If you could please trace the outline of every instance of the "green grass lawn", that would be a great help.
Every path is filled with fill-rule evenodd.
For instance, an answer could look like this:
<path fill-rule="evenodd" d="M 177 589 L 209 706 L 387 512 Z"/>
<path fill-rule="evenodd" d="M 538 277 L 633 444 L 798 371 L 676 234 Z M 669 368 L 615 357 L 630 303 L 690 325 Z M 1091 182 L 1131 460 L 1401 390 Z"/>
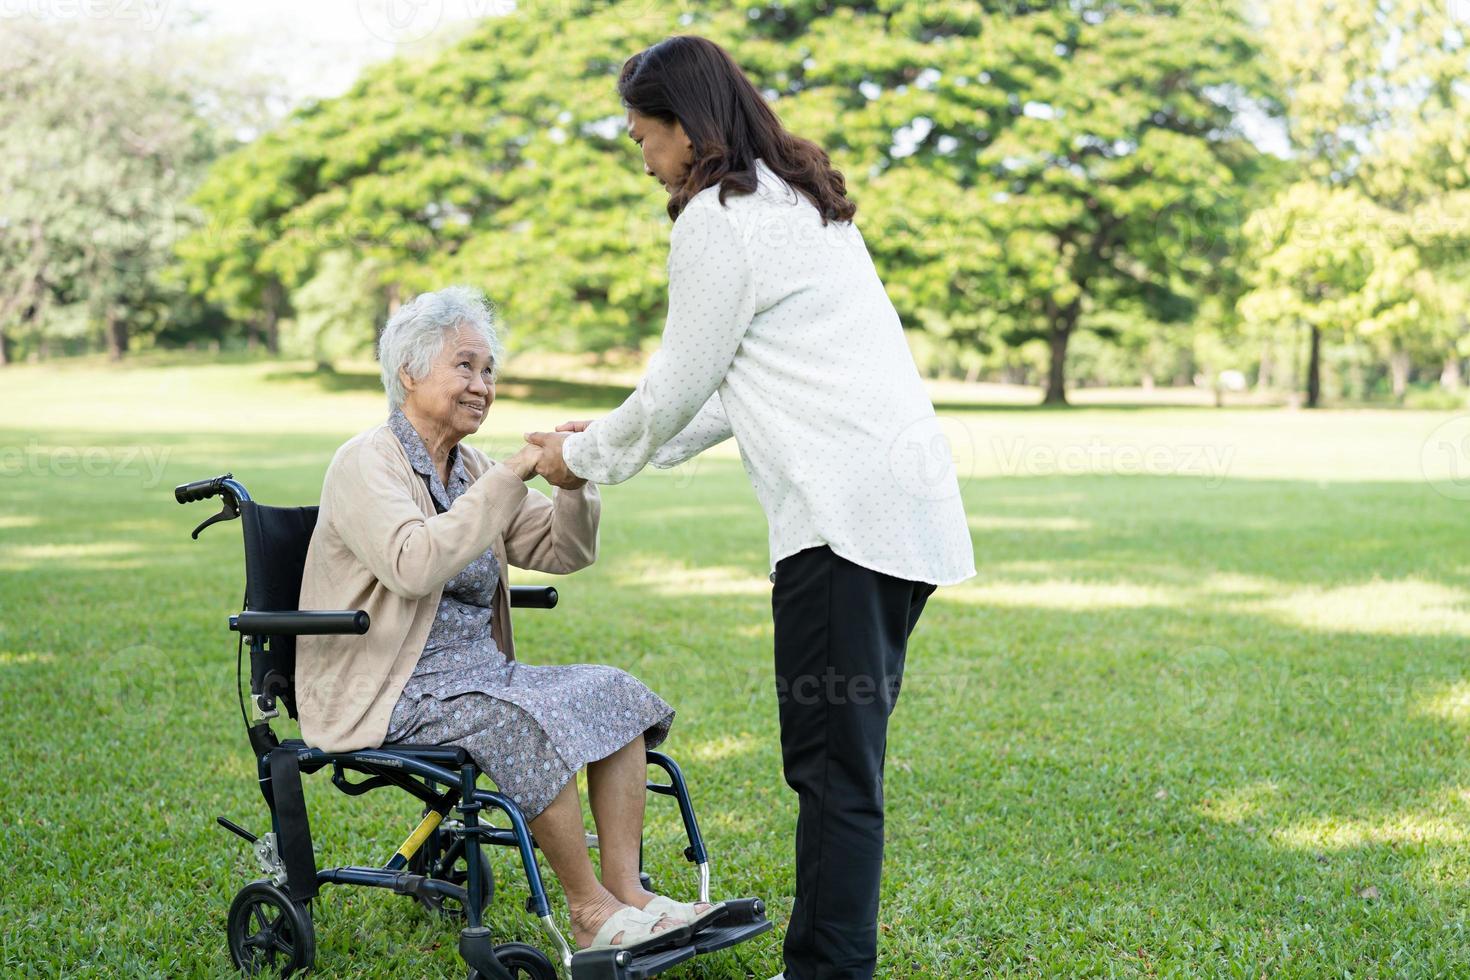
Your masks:
<path fill-rule="evenodd" d="M 941 405 L 956 450 L 980 576 L 936 594 L 916 632 L 890 743 L 881 977 L 1417 977 L 1469 975 L 1470 789 L 1470 569 L 1466 493 L 1450 479 L 1460 436 L 1449 414 L 1127 406 L 1055 411 Z M 187 536 L 213 506 L 174 504 L 172 485 L 229 470 L 265 503 L 313 503 L 333 448 L 384 414 L 372 377 L 344 375 L 322 382 L 286 365 L 5 368 L 0 378 L 0 840 L 9 865 L 0 882 L 0 975 L 229 976 L 224 914 L 235 891 L 257 873 L 245 844 L 213 825 L 219 813 L 260 832 L 266 820 L 236 703 L 234 639 L 225 626 L 244 586 L 238 523 Z M 679 468 L 606 489 L 601 561 L 560 584 L 562 607 L 517 616 L 518 650 L 530 662 L 607 662 L 637 673 L 679 709 L 667 750 L 684 764 L 712 851 L 716 894 L 765 896 L 779 930 L 734 952 L 703 958 L 677 976 L 764 979 L 779 969 L 779 931 L 790 911 L 794 799 L 780 778 L 764 522 L 731 446 Z M 315 904 L 318 972 L 328 976 L 462 977 L 454 930 L 392 893 L 328 886 Z M 413 825 L 418 807 L 394 790 L 351 800 L 318 776 L 306 780 L 320 865 L 382 862 Z M 477 446 L 505 453 L 523 429 L 601 413 L 619 399 L 616 387 L 508 378 Z M 694 885 L 671 802 L 650 800 L 649 866 L 662 887 L 688 898 Z M 489 919 L 499 938 L 541 943 L 510 853 L 495 851 L 499 887 Z"/>

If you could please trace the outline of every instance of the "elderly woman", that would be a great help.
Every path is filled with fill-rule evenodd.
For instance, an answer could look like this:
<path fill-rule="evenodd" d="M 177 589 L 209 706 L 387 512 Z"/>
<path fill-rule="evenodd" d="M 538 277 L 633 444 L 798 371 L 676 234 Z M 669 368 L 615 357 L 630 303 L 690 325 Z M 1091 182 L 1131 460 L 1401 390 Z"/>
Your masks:
<path fill-rule="evenodd" d="M 506 566 L 569 574 L 595 559 L 600 503 L 594 484 L 565 480 L 550 499 L 525 485 L 534 474 L 540 450 L 528 445 L 500 463 L 461 442 L 479 429 L 495 397 L 495 376 L 502 354 L 491 313 L 480 294 L 460 286 L 418 296 L 394 313 L 381 336 L 379 358 L 390 410 L 388 421 L 349 440 L 336 453 L 325 476 L 318 521 L 304 568 L 300 608 L 362 608 L 373 622 L 366 637 L 301 637 L 297 663 L 300 724 L 305 742 L 329 751 L 348 751 L 399 741 L 461 746 L 522 810 L 567 896 L 577 946 L 632 946 L 710 913 L 710 906 L 679 903 L 643 890 L 638 875 L 646 780 L 645 749 L 663 742 L 675 713 L 669 705 L 632 676 L 616 668 L 595 665 L 533 666 L 514 660 Z M 585 765 L 601 851 L 602 879 L 593 875 L 575 774 Z"/>

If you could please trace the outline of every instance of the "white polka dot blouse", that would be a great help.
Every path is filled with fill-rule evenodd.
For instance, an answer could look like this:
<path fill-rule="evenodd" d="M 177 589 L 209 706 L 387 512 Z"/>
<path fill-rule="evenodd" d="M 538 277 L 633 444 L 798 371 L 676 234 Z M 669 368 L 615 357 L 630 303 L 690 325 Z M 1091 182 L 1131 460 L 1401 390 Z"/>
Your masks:
<path fill-rule="evenodd" d="M 662 342 L 636 389 L 621 406 L 565 441 L 565 462 L 576 475 L 605 485 L 627 480 L 648 464 L 671 467 L 732 436 L 768 520 L 771 569 L 784 557 L 823 544 L 851 562 L 897 577 L 945 586 L 975 575 L 973 549 L 950 447 L 905 341 L 901 325 L 855 223 L 823 222 L 812 203 L 758 160 L 759 190 L 719 202 L 717 186 L 694 197 L 673 226 L 668 264 L 669 304 Z"/>

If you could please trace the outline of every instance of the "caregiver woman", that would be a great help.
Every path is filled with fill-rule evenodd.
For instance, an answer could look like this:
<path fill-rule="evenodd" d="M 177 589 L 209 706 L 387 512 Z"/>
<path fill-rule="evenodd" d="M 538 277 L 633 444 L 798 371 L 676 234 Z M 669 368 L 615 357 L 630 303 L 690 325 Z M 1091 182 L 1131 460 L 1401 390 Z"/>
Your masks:
<path fill-rule="evenodd" d="M 904 339 L 901 325 L 855 225 L 843 178 L 817 145 L 789 134 L 730 56 L 709 40 L 684 35 L 668 39 L 628 59 L 618 81 L 631 137 L 642 149 L 646 171 L 666 189 L 673 226 L 669 260 L 669 308 L 661 346 L 633 395 L 605 418 L 527 436 L 543 448 L 542 473 L 616 485 L 648 465 L 671 466 L 733 435 L 769 523 L 776 674 L 785 779 L 798 795 L 795 902 L 784 944 L 786 980 L 873 977 L 883 840 L 883 769 L 888 718 L 897 697 L 909 635 L 935 586 L 956 583 L 974 575 L 973 550 L 958 488 L 935 415 Z"/>

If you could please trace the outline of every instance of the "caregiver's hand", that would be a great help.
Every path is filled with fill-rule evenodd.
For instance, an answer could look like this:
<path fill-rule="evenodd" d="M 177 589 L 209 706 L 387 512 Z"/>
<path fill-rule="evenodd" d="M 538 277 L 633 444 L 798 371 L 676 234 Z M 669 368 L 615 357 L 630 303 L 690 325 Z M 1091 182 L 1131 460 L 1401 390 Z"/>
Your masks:
<path fill-rule="evenodd" d="M 557 427 L 556 432 L 583 432 L 594 420 L 577 420 L 565 422 Z"/>
<path fill-rule="evenodd" d="M 539 447 L 541 451 L 535 470 L 549 482 L 562 489 L 573 490 L 580 489 L 586 481 L 578 477 L 567 468 L 562 453 L 563 444 L 570 433 L 558 431 L 553 433 L 541 432 L 526 433 L 526 443 Z"/>

